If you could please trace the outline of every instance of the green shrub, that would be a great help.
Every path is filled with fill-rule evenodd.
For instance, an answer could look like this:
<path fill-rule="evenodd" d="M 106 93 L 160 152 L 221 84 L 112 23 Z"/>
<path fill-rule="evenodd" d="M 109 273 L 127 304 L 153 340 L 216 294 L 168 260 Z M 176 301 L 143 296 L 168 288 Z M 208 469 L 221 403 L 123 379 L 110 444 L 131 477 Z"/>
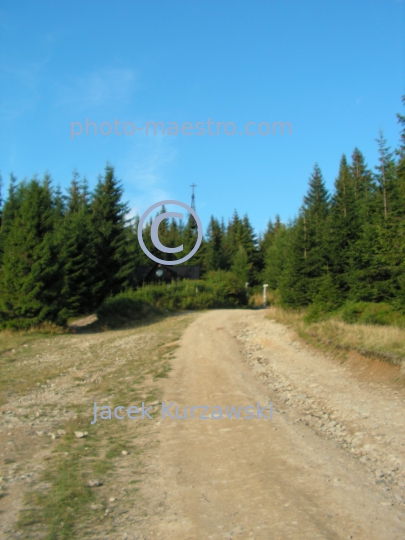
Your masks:
<path fill-rule="evenodd" d="M 339 314 L 343 321 L 350 323 L 371 324 L 386 325 L 405 326 L 405 317 L 400 312 L 396 311 L 394 307 L 389 304 L 383 303 L 359 302 L 346 302 L 339 311 Z"/>
<path fill-rule="evenodd" d="M 213 308 L 228 308 L 244 306 L 248 303 L 244 288 L 232 273 L 223 271 L 210 272 L 205 280 L 194 280 L 175 281 L 165 284 L 144 285 L 136 290 L 130 290 L 109 298 L 105 300 L 97 311 L 98 320 L 103 325 L 110 327 L 118 327 L 130 320 L 140 320 L 165 311 L 193 310 Z"/>
<path fill-rule="evenodd" d="M 247 306 L 247 298 L 244 284 L 236 275 L 231 272 L 220 270 L 208 272 L 205 279 L 206 284 L 212 288 L 215 293 L 217 300 L 221 305 L 211 307 L 228 307 Z"/>
<path fill-rule="evenodd" d="M 97 311 L 97 317 L 100 324 L 113 328 L 118 327 L 131 320 L 138 320 L 145 319 L 159 312 L 157 309 L 141 300 L 134 297 L 134 291 L 127 291 L 129 292 L 121 293 L 114 297 L 110 297 L 105 300 Z"/>
<path fill-rule="evenodd" d="M 309 324 L 323 320 L 330 316 L 331 312 L 328 306 L 318 303 L 313 303 L 307 309 L 303 319 L 306 324 Z"/>

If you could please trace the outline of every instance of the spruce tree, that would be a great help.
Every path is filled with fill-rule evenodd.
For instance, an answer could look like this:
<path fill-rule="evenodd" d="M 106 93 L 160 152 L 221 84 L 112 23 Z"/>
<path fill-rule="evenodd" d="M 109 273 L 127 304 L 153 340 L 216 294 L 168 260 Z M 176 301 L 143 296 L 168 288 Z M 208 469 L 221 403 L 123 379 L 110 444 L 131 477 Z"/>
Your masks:
<path fill-rule="evenodd" d="M 258 267 L 258 244 L 256 235 L 246 214 L 241 220 L 236 210 L 230 222 L 229 222 L 223 242 L 224 249 L 223 250 L 226 269 L 230 269 L 234 262 L 235 257 L 238 252 L 240 247 L 243 247 L 247 255 L 250 270 L 249 273 L 249 281 L 253 282 L 256 276 L 256 270 Z"/>
<path fill-rule="evenodd" d="M 388 217 L 388 204 L 384 207 L 384 188 L 387 197 L 386 172 L 384 179 L 379 175 L 373 177 L 365 163 L 360 151 L 356 148 L 352 156 L 351 175 L 355 190 L 356 210 L 358 217 L 358 237 L 351 247 L 350 260 L 350 291 L 349 296 L 351 300 L 360 301 L 377 302 L 387 300 L 387 285 L 390 280 L 388 268 L 379 256 L 380 249 L 379 238 L 383 236 L 381 228 L 385 219 L 384 214 L 386 209 Z M 380 143 L 380 151 L 385 152 L 383 139 Z M 380 156 L 385 162 L 385 157 Z M 380 183 L 379 187 L 375 180 Z"/>
<path fill-rule="evenodd" d="M 312 301 L 310 282 L 308 275 L 306 262 L 307 254 L 307 233 L 303 213 L 295 220 L 289 231 L 288 240 L 286 244 L 284 253 L 283 270 L 279 278 L 277 283 L 280 295 L 280 301 L 283 306 L 295 308 L 306 306 Z"/>
<path fill-rule="evenodd" d="M 100 284 L 96 282 L 97 270 L 97 262 L 95 245 L 93 241 L 93 232 L 89 207 L 84 197 L 76 174 L 75 173 L 68 192 L 66 204 L 66 215 L 60 227 L 61 233 L 61 251 L 60 255 L 64 271 L 64 284 L 62 294 L 70 315 L 86 314 L 92 312 L 96 307 Z"/>
<path fill-rule="evenodd" d="M 266 254 L 269 248 L 273 242 L 279 230 L 283 226 L 280 217 L 277 213 L 274 224 L 270 219 L 266 229 L 263 235 L 258 237 L 258 271 L 263 270 L 266 264 Z"/>
<path fill-rule="evenodd" d="M 96 306 L 110 294 L 117 294 L 122 288 L 124 283 L 129 279 L 132 268 L 129 258 L 126 229 L 126 215 L 128 211 L 127 204 L 122 202 L 123 188 L 116 178 L 113 166 L 107 165 L 105 169 L 105 174 L 103 178 L 99 178 L 91 203 L 92 238 L 95 244 L 97 265 L 96 285 L 93 296 L 96 300 Z"/>
<path fill-rule="evenodd" d="M 395 160 L 381 132 L 377 141 L 379 148 L 379 163 L 376 167 L 377 171 L 375 178 L 377 185 L 374 224 L 375 222 L 375 255 L 378 273 L 375 277 L 376 299 L 383 301 L 392 301 L 396 295 L 399 287 L 398 280 L 401 270 L 403 259 L 400 248 L 400 238 L 398 233 L 404 212 L 404 202 L 401 198 L 401 192 L 398 180 Z"/>
<path fill-rule="evenodd" d="M 302 211 L 303 216 L 304 236 L 304 254 L 306 273 L 309 289 L 309 295 L 311 299 L 316 295 L 318 286 L 319 279 L 325 274 L 327 266 L 327 258 L 328 246 L 326 234 L 326 222 L 329 210 L 329 195 L 324 182 L 319 166 L 315 163 L 314 170 L 309 181 L 309 189 L 304 199 L 304 203 Z"/>
<path fill-rule="evenodd" d="M 207 229 L 206 260 L 205 262 L 207 271 L 211 271 L 222 270 L 226 268 L 226 264 L 225 257 L 223 252 L 224 232 L 218 220 L 211 216 L 211 218 Z"/>
<path fill-rule="evenodd" d="M 280 290 L 281 300 L 284 305 L 295 307 L 307 305 L 314 300 L 322 282 L 322 278 L 327 271 L 327 241 L 325 231 L 329 208 L 329 196 L 319 167 L 316 163 L 309 181 L 309 188 L 307 194 L 304 198 L 304 203 L 299 216 L 293 226 L 286 250 L 286 260 L 280 282 Z"/>
<path fill-rule="evenodd" d="M 395 152 L 398 158 L 396 170 L 397 183 L 398 203 L 397 202 L 399 209 L 402 208 L 402 212 L 399 210 L 398 214 L 396 251 L 398 256 L 402 261 L 398 269 L 398 289 L 395 300 L 396 306 L 400 309 L 405 312 L 405 209 L 405 124 L 405 115 L 397 114 L 397 118 L 401 128 L 400 144 L 398 148 Z M 402 102 L 405 107 L 405 95 L 402 95 Z"/>
<path fill-rule="evenodd" d="M 49 178 L 45 178 L 43 182 L 34 179 L 25 186 L 19 186 L 19 207 L 15 214 L 14 218 L 9 224 L 9 229 L 5 239 L 3 265 L 1 269 L 0 286 L 1 309 L 8 324 L 12 326 L 23 326 L 27 327 L 49 321 L 62 324 L 66 321 L 67 313 L 63 306 L 62 292 L 62 272 L 58 250 L 54 240 L 54 213 L 51 189 Z"/>
<path fill-rule="evenodd" d="M 285 225 L 280 222 L 274 229 L 274 235 L 271 242 L 268 246 L 266 250 L 264 259 L 265 265 L 261 275 L 262 281 L 263 283 L 267 283 L 270 289 L 275 290 L 279 289 L 280 279 L 284 270 L 286 258 L 286 252 L 289 241 L 289 236 L 291 229 L 286 227 Z"/>
<path fill-rule="evenodd" d="M 243 246 L 240 245 L 236 254 L 234 257 L 233 262 L 231 269 L 233 273 L 237 278 L 240 283 L 243 287 L 247 281 L 248 283 L 250 271 L 250 267 L 247 254 Z"/>
<path fill-rule="evenodd" d="M 2 216 L 0 232 L 0 265 L 1 267 L 2 256 L 5 240 L 11 228 L 12 223 L 16 216 L 22 201 L 22 192 L 24 187 L 24 183 L 17 185 L 15 176 L 11 174 L 10 177 L 10 181 L 8 193 L 8 197 L 4 203 L 2 209 Z"/>
<path fill-rule="evenodd" d="M 3 197 L 3 183 L 1 173 L 0 176 L 0 231 L 1 229 L 2 222 L 3 206 L 4 202 Z"/>
<path fill-rule="evenodd" d="M 225 266 L 225 270 L 230 270 L 233 263 L 233 259 L 241 243 L 241 221 L 238 214 L 236 210 L 235 210 L 231 220 L 228 222 L 228 226 L 226 227 L 224 236 L 223 241 L 223 250 Z"/>
<path fill-rule="evenodd" d="M 326 235 L 328 247 L 327 256 L 327 261 L 330 274 L 328 279 L 333 280 L 340 294 L 340 298 L 342 302 L 348 296 L 351 281 L 350 274 L 350 259 L 352 251 L 352 247 L 358 239 L 360 228 L 360 219 L 357 210 L 354 184 L 350 172 L 346 157 L 343 155 L 340 162 L 339 174 L 335 182 L 335 191 L 332 197 L 329 217 L 326 224 Z"/>

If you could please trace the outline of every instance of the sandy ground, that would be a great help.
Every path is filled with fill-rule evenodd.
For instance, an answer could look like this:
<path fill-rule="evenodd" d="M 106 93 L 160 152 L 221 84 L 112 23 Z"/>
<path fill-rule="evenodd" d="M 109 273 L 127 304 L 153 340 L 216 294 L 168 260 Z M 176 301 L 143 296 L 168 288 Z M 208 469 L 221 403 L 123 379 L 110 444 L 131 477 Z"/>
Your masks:
<path fill-rule="evenodd" d="M 139 525 L 139 533 L 128 532 L 127 538 L 164 538 L 168 540 L 252 538 L 257 539 L 405 539 L 405 521 L 403 500 L 404 426 L 405 422 L 403 392 L 368 381 L 361 382 L 357 373 L 346 365 L 305 348 L 293 339 L 293 334 L 280 325 L 264 319 L 264 312 L 214 311 L 200 315 L 185 331 L 168 380 L 164 384 L 164 403 L 173 401 L 182 416 L 184 406 L 244 406 L 273 402 L 273 419 L 203 421 L 196 418 L 180 420 L 167 418 L 153 426 L 161 444 L 148 466 L 148 482 L 143 483 L 143 497 L 149 498 L 151 513 Z"/>

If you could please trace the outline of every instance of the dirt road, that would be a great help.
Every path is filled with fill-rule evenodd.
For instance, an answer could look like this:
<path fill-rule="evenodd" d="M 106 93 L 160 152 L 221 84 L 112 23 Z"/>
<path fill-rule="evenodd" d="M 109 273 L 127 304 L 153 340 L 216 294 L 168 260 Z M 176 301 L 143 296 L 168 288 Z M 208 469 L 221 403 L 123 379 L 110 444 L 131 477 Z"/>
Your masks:
<path fill-rule="evenodd" d="M 182 415 L 184 406 L 246 406 L 273 402 L 273 419 L 203 421 L 189 418 L 181 420 L 167 418 L 156 422 L 154 429 L 160 443 L 157 454 L 152 455 L 142 493 L 154 509 L 140 526 L 143 533 L 133 538 L 163 538 L 167 540 L 253 538 L 257 540 L 282 539 L 405 539 L 405 525 L 403 500 L 404 418 L 404 395 L 400 389 L 394 396 L 391 388 L 378 387 L 372 382 L 360 382 L 357 374 L 337 361 L 305 349 L 281 326 L 264 318 L 264 312 L 237 311 L 214 311 L 199 315 L 184 333 L 172 364 L 173 369 L 163 386 L 165 404 L 174 401 Z"/>
<path fill-rule="evenodd" d="M 284 540 L 319 539 L 405 540 L 405 391 L 399 367 L 350 355 L 346 359 L 330 358 L 301 342 L 291 329 L 270 320 L 271 310 L 219 310 L 202 313 L 183 313 L 105 333 L 91 328 L 75 335 L 50 336 L 20 344 L 0 355 L 0 537 L 9 540 L 60 538 L 100 540 L 184 540 L 229 539 Z M 139 405 L 143 401 L 155 408 L 153 420 L 101 420 L 92 425 L 94 400 L 101 405 Z M 269 404 L 273 403 L 273 419 L 244 419 L 226 418 L 226 409 Z M 208 416 L 223 410 L 223 419 L 199 420 L 200 409 L 191 420 L 191 406 L 209 406 Z M 161 419 L 161 401 L 173 404 L 170 411 L 174 418 Z M 175 405 L 182 416 L 186 406 L 188 419 L 175 418 Z M 73 433 L 78 430 L 89 434 L 78 439 Z"/>

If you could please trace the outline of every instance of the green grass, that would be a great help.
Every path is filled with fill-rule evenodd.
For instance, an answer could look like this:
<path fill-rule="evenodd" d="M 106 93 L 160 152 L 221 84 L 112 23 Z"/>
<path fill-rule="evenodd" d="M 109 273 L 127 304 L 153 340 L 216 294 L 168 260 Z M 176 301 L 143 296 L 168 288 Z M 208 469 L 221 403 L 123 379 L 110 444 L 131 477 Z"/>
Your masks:
<path fill-rule="evenodd" d="M 98 455 L 95 446 L 98 440 L 92 435 L 83 439 L 76 439 L 72 431 L 81 429 L 88 424 L 83 420 L 79 420 L 70 426 L 69 432 L 64 441 L 57 446 L 56 453 L 69 452 L 64 456 L 58 455 L 52 459 L 43 475 L 42 480 L 50 484 L 50 489 L 43 491 L 32 491 L 27 498 L 27 503 L 35 509 L 30 508 L 21 512 L 18 524 L 21 529 L 30 528 L 41 524 L 46 530 L 46 538 L 50 540 L 57 539 L 74 539 L 75 524 L 87 514 L 89 505 L 96 500 L 95 488 L 89 488 L 86 484 L 92 472 L 97 473 L 97 466 L 100 462 L 91 463 L 88 451 L 84 450 L 85 445 L 93 450 L 92 455 Z M 106 462 L 104 472 L 109 469 Z M 86 461 L 86 467 L 82 466 Z"/>

